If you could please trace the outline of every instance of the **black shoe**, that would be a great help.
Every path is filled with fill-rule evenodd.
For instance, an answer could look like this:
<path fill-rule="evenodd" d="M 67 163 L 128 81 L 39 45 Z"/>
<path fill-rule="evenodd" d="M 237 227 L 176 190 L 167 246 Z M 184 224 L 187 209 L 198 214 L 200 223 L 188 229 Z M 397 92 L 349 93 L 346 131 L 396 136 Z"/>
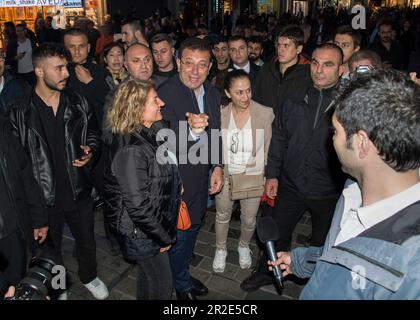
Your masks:
<path fill-rule="evenodd" d="M 270 275 L 265 274 L 261 273 L 255 272 L 250 275 L 250 276 L 243 280 L 243 281 L 240 286 L 242 290 L 249 292 L 257 291 L 260 287 L 274 283 L 274 278 Z"/>
<path fill-rule="evenodd" d="M 198 300 L 194 293 L 190 290 L 191 291 L 181 292 L 176 291 L 177 300 Z"/>
<path fill-rule="evenodd" d="M 203 296 L 208 294 L 208 288 L 199 280 L 191 276 L 192 286 L 191 292 L 195 295 L 199 296 Z"/>

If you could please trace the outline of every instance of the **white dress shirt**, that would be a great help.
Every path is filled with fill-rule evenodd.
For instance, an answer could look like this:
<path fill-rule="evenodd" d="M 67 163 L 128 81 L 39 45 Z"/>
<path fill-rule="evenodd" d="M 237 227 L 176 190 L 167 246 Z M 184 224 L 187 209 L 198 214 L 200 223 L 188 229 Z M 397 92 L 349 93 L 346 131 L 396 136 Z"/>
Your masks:
<path fill-rule="evenodd" d="M 415 185 L 397 194 L 369 205 L 361 208 L 362 200 L 361 191 L 357 183 L 352 184 L 343 190 L 344 202 L 344 212 L 340 224 L 341 229 L 335 241 L 335 245 L 346 241 L 354 237 L 375 225 L 387 219 L 408 206 L 420 200 L 420 182 Z"/>
<path fill-rule="evenodd" d="M 235 64 L 233 64 L 234 69 L 240 69 L 244 70 L 248 75 L 250 72 L 250 61 L 248 61 L 248 63 L 243 67 L 242 68 L 238 66 Z"/>

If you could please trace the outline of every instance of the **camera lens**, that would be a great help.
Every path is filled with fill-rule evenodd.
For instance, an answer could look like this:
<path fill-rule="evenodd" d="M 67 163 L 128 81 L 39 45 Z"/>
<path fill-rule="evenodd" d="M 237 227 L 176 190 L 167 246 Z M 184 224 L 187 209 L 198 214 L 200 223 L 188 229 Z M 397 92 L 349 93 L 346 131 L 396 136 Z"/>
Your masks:
<path fill-rule="evenodd" d="M 51 288 L 52 277 L 52 270 L 55 264 L 52 260 L 44 258 L 34 258 L 31 262 L 28 270 L 24 277 L 17 286 L 15 294 L 12 300 L 45 300 L 48 293 Z"/>

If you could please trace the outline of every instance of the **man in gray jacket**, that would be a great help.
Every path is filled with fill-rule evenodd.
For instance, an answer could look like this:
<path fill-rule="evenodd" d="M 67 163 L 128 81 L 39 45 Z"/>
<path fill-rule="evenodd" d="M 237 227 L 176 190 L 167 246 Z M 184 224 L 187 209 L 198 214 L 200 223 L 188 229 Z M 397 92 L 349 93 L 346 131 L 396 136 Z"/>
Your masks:
<path fill-rule="evenodd" d="M 289 252 L 279 252 L 277 260 L 271 264 L 282 267 L 284 276 L 292 273 L 302 278 L 311 278 L 299 297 L 303 299 L 420 299 L 420 279 L 418 271 L 420 267 L 420 182 L 419 174 L 420 160 L 420 115 L 419 108 L 420 90 L 406 75 L 394 70 L 378 70 L 358 77 L 341 88 L 335 102 L 336 108 L 333 118 L 334 146 L 344 171 L 354 177 L 357 182 L 348 181 L 337 205 L 328 237 L 323 247 L 298 248 Z"/>

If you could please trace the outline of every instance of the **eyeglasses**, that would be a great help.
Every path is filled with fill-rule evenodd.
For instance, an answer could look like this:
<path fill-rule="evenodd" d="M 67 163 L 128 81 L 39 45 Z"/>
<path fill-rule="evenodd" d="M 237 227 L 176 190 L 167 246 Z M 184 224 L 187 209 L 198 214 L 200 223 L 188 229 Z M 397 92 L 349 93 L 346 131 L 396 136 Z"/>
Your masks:
<path fill-rule="evenodd" d="M 230 151 L 234 154 L 236 154 L 238 151 L 239 140 L 238 135 L 240 133 L 236 132 L 232 134 L 231 139 L 231 144 Z"/>
<path fill-rule="evenodd" d="M 201 71 L 206 71 L 208 69 L 209 65 L 208 63 L 202 62 L 195 64 L 191 61 L 182 61 L 181 59 L 181 63 L 185 66 L 186 69 L 192 69 L 196 67 Z"/>

